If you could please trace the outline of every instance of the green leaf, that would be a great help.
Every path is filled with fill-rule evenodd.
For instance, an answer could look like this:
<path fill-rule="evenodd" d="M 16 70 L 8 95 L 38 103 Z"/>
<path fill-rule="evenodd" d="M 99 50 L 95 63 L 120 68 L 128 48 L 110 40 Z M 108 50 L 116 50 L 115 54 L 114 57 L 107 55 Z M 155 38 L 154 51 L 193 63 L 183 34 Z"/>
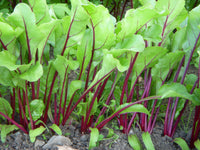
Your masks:
<path fill-rule="evenodd" d="M 113 129 L 107 128 L 108 129 L 108 133 L 106 138 L 110 138 L 114 136 L 114 134 L 115 134 Z"/>
<path fill-rule="evenodd" d="M 37 128 L 32 130 L 32 128 L 29 132 L 30 141 L 33 143 L 38 135 L 40 135 L 47 129 L 42 126 L 41 126 Z"/>
<path fill-rule="evenodd" d="M 90 136 L 89 149 L 89 150 L 97 146 L 96 145 L 96 144 L 98 140 L 99 136 L 99 132 L 97 128 L 90 128 L 91 131 Z"/>
<path fill-rule="evenodd" d="M 68 9 L 67 4 L 60 3 L 56 3 L 49 6 L 52 7 L 54 11 L 56 16 L 58 16 L 56 17 L 60 19 L 63 18 L 65 16 L 67 16 L 65 15 L 70 13 L 69 7 Z"/>
<path fill-rule="evenodd" d="M 14 125 L 0 125 L 1 135 L 1 139 L 2 143 L 5 143 L 6 141 L 6 136 L 13 131 L 18 129 L 18 127 Z"/>
<path fill-rule="evenodd" d="M 142 134 L 142 138 L 144 143 L 147 150 L 155 150 L 155 148 L 153 142 L 152 142 L 150 134 L 147 132 L 143 132 Z"/>
<path fill-rule="evenodd" d="M 126 113 L 139 112 L 144 113 L 150 116 L 151 114 L 149 112 L 143 105 L 139 104 L 134 104 L 136 105 L 133 105 L 127 108 L 121 112 L 119 113 L 122 114 Z M 114 113 L 113 114 L 122 109 L 126 107 L 132 103 L 125 103 L 117 107 Z"/>
<path fill-rule="evenodd" d="M 80 44 L 78 47 L 77 52 L 77 59 L 81 67 L 84 62 L 83 70 L 85 70 L 88 65 L 91 58 L 92 52 L 92 30 L 88 29 L 87 29 L 84 34 Z"/>
<path fill-rule="evenodd" d="M 127 37 L 131 36 L 141 29 L 143 26 L 154 18 L 158 16 L 157 12 L 153 9 L 152 9 L 145 7 L 141 7 L 136 9 L 131 9 L 127 11 L 127 12 L 124 19 L 117 23 L 117 28 L 116 33 L 117 31 L 117 36 L 118 40 L 122 40 Z"/>
<path fill-rule="evenodd" d="M 173 83 L 169 84 L 165 84 L 162 86 L 161 87 L 158 92 L 158 95 L 161 96 L 161 99 L 166 98 L 173 97 L 177 97 L 184 98 L 190 100 L 196 105 L 200 105 L 200 101 L 198 97 L 197 96 L 193 94 L 189 94 L 185 86 L 179 83 Z"/>
<path fill-rule="evenodd" d="M 136 52 L 141 52 L 143 51 L 145 47 L 145 43 L 142 36 L 140 35 L 133 35 L 131 36 L 123 39 L 123 40 L 116 44 L 116 47 L 114 49 L 128 50 Z"/>
<path fill-rule="evenodd" d="M 34 82 L 41 78 L 41 77 L 43 74 L 43 68 L 39 61 L 37 62 L 36 63 L 36 64 L 31 66 L 28 70 L 20 75 L 19 76 L 20 78 L 31 82 Z"/>
<path fill-rule="evenodd" d="M 162 32 L 162 27 L 158 24 L 152 24 L 146 28 L 142 31 L 139 33 L 143 36 L 144 40 L 145 40 L 157 43 L 161 41 L 162 40 L 161 36 Z"/>
<path fill-rule="evenodd" d="M 142 147 L 140 142 L 137 136 L 135 135 L 131 135 L 133 134 L 129 135 L 128 136 L 128 141 L 131 147 L 135 150 L 142 150 Z"/>
<path fill-rule="evenodd" d="M 14 39 L 19 36 L 22 32 L 23 31 L 18 28 L 18 27 L 15 29 L 7 23 L 3 22 L 0 22 L 0 34 L 1 32 L 0 37 L 1 39 L 4 44 L 5 45 L 9 44 L 10 46 L 10 42 L 14 40 L 15 41 Z"/>
<path fill-rule="evenodd" d="M 82 81 L 80 80 L 74 80 L 70 83 L 69 90 L 69 98 L 70 100 L 75 91 L 79 90 L 80 88 L 81 90 L 82 85 Z"/>
<path fill-rule="evenodd" d="M 199 15 L 200 11 L 200 5 L 196 7 L 189 12 L 189 14 L 187 24 L 188 24 L 186 28 L 186 40 L 185 42 L 187 43 L 184 43 L 184 49 L 186 50 L 190 49 L 188 50 L 192 49 L 197 39 L 198 35 L 200 32 L 200 28 L 198 27 L 200 23 Z M 199 46 L 199 41 L 198 44 Z"/>
<path fill-rule="evenodd" d="M 167 54 L 163 57 L 159 59 L 158 63 L 152 68 L 152 74 L 153 78 L 157 81 L 155 82 L 159 82 L 161 83 L 156 86 L 157 91 L 160 87 L 163 80 L 164 81 L 167 76 L 169 71 L 170 71 L 170 69 L 176 70 L 180 61 L 183 57 L 184 56 L 184 52 L 180 51 L 175 51 L 177 52 L 171 52 Z"/>
<path fill-rule="evenodd" d="M 29 105 L 30 105 L 30 109 L 33 121 L 34 120 L 35 121 L 41 117 L 43 113 L 45 106 L 43 102 L 43 100 L 35 99 L 32 101 L 31 101 Z M 29 117 L 28 110 L 26 106 L 26 115 L 28 119 Z"/>
<path fill-rule="evenodd" d="M 101 5 L 99 5 L 97 6 L 91 3 L 84 5 L 81 6 L 84 8 L 88 15 L 91 20 L 90 21 L 88 25 L 91 30 L 92 30 L 92 24 L 95 28 L 94 27 L 95 37 L 95 48 L 100 48 L 98 47 L 105 48 L 110 48 L 115 42 L 115 36 L 114 31 L 115 21 L 114 17 L 110 15 L 108 9 Z"/>
<path fill-rule="evenodd" d="M 145 48 L 143 52 L 139 53 L 139 54 L 136 61 L 134 66 L 133 69 L 134 70 L 136 70 L 133 73 L 132 80 L 132 84 L 134 83 L 136 79 L 138 74 L 141 73 L 141 72 L 145 67 L 148 68 L 152 67 L 152 69 L 154 65 L 157 64 L 158 60 L 166 54 L 168 50 L 164 48 L 156 46 L 153 46 Z"/>
<path fill-rule="evenodd" d="M 8 117 L 12 117 L 11 116 L 13 112 L 12 108 L 9 103 L 6 99 L 0 97 L 0 112 L 1 112 L 8 116 Z"/>
<path fill-rule="evenodd" d="M 57 57 L 55 61 L 53 63 L 54 68 L 58 71 L 59 75 L 61 78 L 62 79 L 64 79 L 65 72 L 68 65 L 67 63 L 67 59 L 63 56 L 57 55 Z"/>
<path fill-rule="evenodd" d="M 169 33 L 171 33 L 175 28 L 179 28 L 181 23 L 185 20 L 187 16 L 187 12 L 185 8 L 184 9 L 185 1 L 183 0 L 175 0 L 177 1 L 171 0 L 164 0 L 156 2 L 156 6 L 155 7 L 158 12 L 164 16 L 157 18 L 156 22 L 160 25 L 161 25 L 163 29 L 162 38 L 162 43 L 166 44 L 163 41 L 165 41 L 169 39 Z"/>
<path fill-rule="evenodd" d="M 51 20 L 49 12 L 48 6 L 46 2 L 46 0 L 29 0 L 29 4 L 32 9 L 34 14 L 35 14 L 36 21 L 37 23 L 46 22 Z"/>
<path fill-rule="evenodd" d="M 13 55 L 7 51 L 1 51 L 0 54 L 0 66 L 5 67 L 11 71 L 12 71 L 16 70 L 19 66 L 20 65 L 16 65 L 17 58 Z"/>
<path fill-rule="evenodd" d="M 33 59 L 34 59 L 36 51 L 40 42 L 43 40 L 44 36 L 40 31 L 38 28 L 37 24 L 35 15 L 32 10 L 27 4 L 23 3 L 19 3 L 15 8 L 13 13 L 10 15 L 9 15 L 7 19 L 9 22 L 13 27 L 17 27 L 23 30 L 23 32 L 18 39 L 22 47 L 21 48 L 22 51 L 21 52 L 22 57 L 24 60 L 26 56 L 29 51 L 29 49 Z"/>
<path fill-rule="evenodd" d="M 6 68 L 4 67 L 0 67 L 1 76 L 0 77 L 0 84 L 4 85 L 5 86 L 9 86 L 13 87 L 14 85 L 12 81 L 12 75 L 10 71 Z"/>
<path fill-rule="evenodd" d="M 148 7 L 153 8 L 155 6 L 156 2 L 155 0 L 139 0 L 142 5 Z"/>
<path fill-rule="evenodd" d="M 48 127 L 52 129 L 59 135 L 62 135 L 62 130 L 59 128 L 60 127 L 55 124 L 52 125 Z"/>
<path fill-rule="evenodd" d="M 197 150 L 200 150 L 200 140 L 199 139 L 195 141 L 194 144 Z"/>
<path fill-rule="evenodd" d="M 176 138 L 175 137 L 174 142 L 179 145 L 182 149 L 183 150 L 190 150 L 190 149 L 187 144 L 186 141 L 181 138 Z"/>

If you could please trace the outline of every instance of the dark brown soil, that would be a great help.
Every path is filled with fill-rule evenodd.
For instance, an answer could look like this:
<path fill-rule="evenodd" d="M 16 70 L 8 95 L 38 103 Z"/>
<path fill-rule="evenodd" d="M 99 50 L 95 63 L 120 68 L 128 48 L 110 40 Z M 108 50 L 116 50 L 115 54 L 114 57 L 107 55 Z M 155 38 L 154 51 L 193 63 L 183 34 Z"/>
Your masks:
<path fill-rule="evenodd" d="M 31 143 L 28 135 L 21 132 L 22 131 L 16 131 L 18 132 L 8 135 L 5 143 L 0 142 L 0 150 L 42 150 L 42 147 L 49 139 L 53 135 L 47 132 L 44 135 L 46 136 L 38 136 L 36 141 L 38 142 L 39 141 L 43 143 L 41 146 L 37 146 L 37 149 L 35 143 Z M 75 149 L 82 150 L 88 150 L 90 135 L 88 134 L 81 134 L 80 131 L 80 126 L 74 125 L 66 125 L 60 127 L 62 130 L 63 135 L 69 137 L 72 143 L 71 147 Z M 124 134 L 118 130 L 115 130 L 115 134 L 112 138 L 105 140 L 100 141 L 98 145 L 98 147 L 92 149 L 95 150 L 132 150 L 128 142 L 128 137 Z M 172 138 L 165 136 L 163 136 L 163 126 L 161 123 L 157 123 L 151 135 L 152 140 L 156 150 L 177 150 L 181 149 L 178 145 L 174 143 Z M 177 130 L 177 131 L 174 137 L 182 137 L 188 142 L 190 141 L 188 141 L 190 137 L 190 132 L 186 133 L 185 131 Z M 140 140 L 141 142 L 141 136 L 142 132 L 138 129 L 140 128 L 136 128 L 131 130 L 130 134 L 136 134 Z M 103 130 L 99 133 L 105 136 L 106 137 L 108 133 L 108 129 L 101 129 Z M 54 149 L 56 148 L 52 148 L 50 149 Z M 144 143 L 143 146 L 144 148 Z"/>

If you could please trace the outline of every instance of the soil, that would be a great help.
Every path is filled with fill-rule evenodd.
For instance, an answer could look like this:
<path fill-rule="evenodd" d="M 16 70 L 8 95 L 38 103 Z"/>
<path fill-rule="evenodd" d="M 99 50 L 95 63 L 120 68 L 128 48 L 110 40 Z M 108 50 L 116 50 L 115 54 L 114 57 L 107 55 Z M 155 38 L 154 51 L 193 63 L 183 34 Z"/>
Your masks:
<path fill-rule="evenodd" d="M 31 143 L 28 135 L 21 132 L 22 131 L 16 131 L 18 132 L 8 135 L 5 143 L 0 142 L 0 150 L 43 150 L 43 145 L 49 140 L 52 135 L 48 133 L 48 132 L 44 134 L 46 136 L 38 136 L 35 142 Z M 80 126 L 74 125 L 67 125 L 61 127 L 63 135 L 66 135 L 70 139 L 72 143 L 71 147 L 75 149 L 82 150 L 88 150 L 90 135 L 88 134 L 81 134 L 80 131 Z M 100 141 L 98 147 L 92 149 L 95 150 L 132 150 L 132 149 L 129 144 L 128 141 L 127 135 L 124 134 L 118 130 L 115 130 L 115 135 L 111 138 L 107 140 Z M 151 136 L 153 142 L 156 150 L 175 150 L 180 149 L 179 146 L 174 143 L 172 138 L 165 136 L 163 136 L 163 127 L 160 123 L 160 125 L 156 125 Z M 179 130 L 180 131 L 176 132 L 175 137 L 181 137 L 187 140 L 189 140 L 189 134 Z M 139 138 L 141 142 L 141 134 L 142 132 L 137 128 L 131 130 L 131 134 L 136 134 Z M 103 130 L 99 133 L 105 136 L 106 137 L 108 133 L 108 129 L 101 129 Z M 35 144 L 39 142 L 43 144 L 38 146 Z M 50 148 L 53 149 L 57 149 L 54 147 Z M 63 145 L 65 144 L 64 142 Z"/>

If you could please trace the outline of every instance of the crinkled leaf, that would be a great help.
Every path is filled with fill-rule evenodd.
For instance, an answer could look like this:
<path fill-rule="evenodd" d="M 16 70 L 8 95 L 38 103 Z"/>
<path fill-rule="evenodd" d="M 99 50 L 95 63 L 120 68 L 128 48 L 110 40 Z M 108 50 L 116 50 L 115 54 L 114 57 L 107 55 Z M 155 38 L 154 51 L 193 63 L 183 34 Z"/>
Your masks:
<path fill-rule="evenodd" d="M 1 140 L 4 144 L 6 141 L 6 136 L 13 131 L 18 129 L 18 127 L 14 125 L 0 125 L 1 136 Z"/>
<path fill-rule="evenodd" d="M 155 150 L 155 148 L 153 142 L 152 142 L 150 134 L 147 132 L 143 132 L 142 134 L 142 138 L 144 143 L 147 150 Z"/>
<path fill-rule="evenodd" d="M 52 125 L 48 127 L 54 130 L 53 131 L 57 133 L 58 135 L 62 135 L 62 130 L 59 128 L 60 127 L 55 124 Z"/>
<path fill-rule="evenodd" d="M 131 36 L 123 39 L 123 40 L 116 44 L 116 47 L 113 49 L 120 49 L 124 50 L 123 49 L 132 51 L 137 52 L 141 52 L 143 51 L 145 47 L 145 43 L 142 36 L 140 35 L 133 35 Z"/>
<path fill-rule="evenodd" d="M 95 28 L 94 27 L 95 37 L 95 48 L 99 48 L 100 47 L 104 48 L 108 48 L 112 46 L 114 44 L 115 40 L 114 27 L 115 23 L 115 19 L 109 13 L 108 9 L 101 5 L 99 5 L 97 6 L 91 3 L 90 3 L 86 5 L 82 5 L 82 6 L 85 10 L 89 16 L 91 20 L 91 24 L 90 21 L 88 25 L 92 30 L 92 24 Z"/>
<path fill-rule="evenodd" d="M 43 100 L 36 99 L 32 101 L 31 101 L 29 105 L 30 105 L 30 108 L 32 119 L 35 121 L 41 117 L 43 113 L 45 106 L 43 102 Z M 29 117 L 28 110 L 26 106 L 26 115 L 28 119 Z"/>
<path fill-rule="evenodd" d="M 185 20 L 187 16 L 187 12 L 185 8 L 184 9 L 185 1 L 183 0 L 175 0 L 177 1 L 171 0 L 162 0 L 157 2 L 155 7 L 156 9 L 159 13 L 165 15 L 157 19 L 157 23 L 161 25 L 163 29 L 162 35 L 162 39 L 164 40 L 169 38 L 166 38 L 169 34 L 171 32 L 176 28 L 180 27 L 180 24 Z"/>
<path fill-rule="evenodd" d="M 1 76 L 0 77 L 0 84 L 4 85 L 5 86 L 9 86 L 13 87 L 14 85 L 12 81 L 12 75 L 10 71 L 6 68 L 4 67 L 0 67 Z"/>
<path fill-rule="evenodd" d="M 20 78 L 31 82 L 34 82 L 41 78 L 41 77 L 43 74 L 43 68 L 39 61 L 34 65 L 33 65 L 26 71 L 20 75 L 19 76 Z"/>
<path fill-rule="evenodd" d="M 8 24 L 4 22 L 0 22 L 0 31 L 1 35 L 0 33 L 0 38 L 4 44 L 5 45 L 9 44 L 9 43 L 21 34 L 22 30 L 21 30 L 18 28 L 14 29 L 13 27 Z"/>
<path fill-rule="evenodd" d="M 47 129 L 42 126 L 41 126 L 37 128 L 32 130 L 32 128 L 29 132 L 30 141 L 33 143 L 35 141 L 36 137 L 42 134 L 42 133 Z"/>
<path fill-rule="evenodd" d="M 183 150 L 190 150 L 190 149 L 187 144 L 185 140 L 181 138 L 176 138 L 175 137 L 174 142 L 180 146 Z"/>
<path fill-rule="evenodd" d="M 60 19 L 64 17 L 65 16 L 67 16 L 65 15 L 70 13 L 70 11 L 67 5 L 67 4 L 60 3 L 56 3 L 51 5 L 50 5 L 53 9 L 55 13 L 56 16 L 58 16 L 56 17 Z"/>
<path fill-rule="evenodd" d="M 117 38 L 121 40 L 122 40 L 127 37 L 132 36 L 134 34 L 147 23 L 153 19 L 153 18 L 157 17 L 158 14 L 157 13 L 154 9 L 152 9 L 145 7 L 139 7 L 141 8 L 133 9 L 128 10 L 126 14 L 124 19 L 117 23 Z"/>
<path fill-rule="evenodd" d="M 142 147 L 140 142 L 137 136 L 138 135 L 134 135 L 130 134 L 129 136 L 128 134 L 128 141 L 131 147 L 135 150 L 142 150 Z"/>
<path fill-rule="evenodd" d="M 29 4 L 31 7 L 35 15 L 36 21 L 37 23 L 46 22 L 51 20 L 49 13 L 48 4 L 47 6 L 46 0 L 29 0 Z"/>
<path fill-rule="evenodd" d="M 90 128 L 91 131 L 90 136 L 89 149 L 89 150 L 97 146 L 96 145 L 96 144 L 98 140 L 99 136 L 99 132 L 97 128 Z"/>
<path fill-rule="evenodd" d="M 19 66 L 20 65 L 16 65 L 17 58 L 13 55 L 7 51 L 1 51 L 0 54 L 0 66 L 8 68 L 10 71 L 16 70 Z"/>
<path fill-rule="evenodd" d="M 0 112 L 1 112 L 8 116 L 8 117 L 12 117 L 11 116 L 13 112 L 12 108 L 9 103 L 6 99 L 0 97 Z"/>
<path fill-rule="evenodd" d="M 19 3 L 15 8 L 13 13 L 10 15 L 7 18 L 10 24 L 14 27 L 18 27 L 22 29 L 23 31 L 23 32 L 19 37 L 20 44 L 22 45 L 21 50 L 22 50 L 21 55 L 24 60 L 29 49 L 32 56 L 32 58 L 34 58 L 36 51 L 37 47 L 44 37 L 45 36 L 41 33 L 36 24 L 36 19 L 35 15 L 31 9 L 27 4 L 23 3 Z"/>
<path fill-rule="evenodd" d="M 142 35 L 145 40 L 150 41 L 157 43 L 161 41 L 162 40 L 161 37 L 162 31 L 162 27 L 158 24 L 153 24 L 143 30 L 140 34 Z"/>

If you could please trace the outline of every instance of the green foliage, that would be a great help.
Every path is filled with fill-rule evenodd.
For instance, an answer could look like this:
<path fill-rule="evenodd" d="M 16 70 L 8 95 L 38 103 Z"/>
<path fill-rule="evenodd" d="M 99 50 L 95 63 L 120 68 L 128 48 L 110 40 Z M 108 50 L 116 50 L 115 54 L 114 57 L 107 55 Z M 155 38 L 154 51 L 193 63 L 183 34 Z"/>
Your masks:
<path fill-rule="evenodd" d="M 29 3 L 17 3 L 9 4 L 4 0 L 0 4 L 0 92 L 10 91 L 11 98 L 10 102 L 2 97 L 0 99 L 0 107 L 1 117 L 5 118 L 24 131 L 29 133 L 31 141 L 34 142 L 36 137 L 46 131 L 43 126 L 36 128 L 36 122 L 40 121 L 46 124 L 49 118 L 54 124 L 50 128 L 60 135 L 62 133 L 58 126 L 62 123 L 64 125 L 69 118 L 73 114 L 82 119 L 81 133 L 91 129 L 90 149 L 94 148 L 103 137 L 99 133 L 98 129 L 102 127 L 112 119 L 117 117 L 124 132 L 128 133 L 133 122 L 128 123 L 132 116 L 138 114 L 141 128 L 146 132 L 142 135 L 146 148 L 155 149 L 148 133 L 151 128 L 152 114 L 158 115 L 152 110 L 160 109 L 161 99 L 175 97 L 181 98 L 174 110 L 175 120 L 180 115 L 187 98 L 195 105 L 199 105 L 199 86 L 193 84 L 200 83 L 195 75 L 188 75 L 184 78 L 191 60 L 199 58 L 199 51 L 200 19 L 199 15 L 200 11 L 199 0 L 195 3 L 188 0 L 158 0 L 132 0 L 131 5 L 134 9 L 127 10 L 125 16 L 123 6 L 127 2 L 118 0 L 89 1 L 85 0 L 73 0 L 64 5 L 63 0 L 29 0 Z M 142 149 L 136 135 L 130 135 L 128 139 L 131 146 L 135 149 Z M 13 112 L 20 116 L 21 122 L 14 122 Z M 0 135 L 4 141 L 7 134 L 14 130 L 14 125 L 10 130 Z M 108 138 L 114 137 L 113 131 L 109 130 Z M 179 64 L 185 57 L 185 62 L 181 65 Z M 143 89 L 138 87 L 144 83 Z M 147 129 L 144 124 L 151 125 Z M 7 94 L 0 93 L 0 97 Z M 97 128 L 92 129 L 94 123 Z M 97 122 L 93 122 L 97 116 Z M 190 92 L 194 89 L 194 93 Z"/>
<path fill-rule="evenodd" d="M 99 132 L 97 128 L 90 128 L 91 132 L 90 136 L 89 149 L 89 150 L 95 147 L 96 147 L 97 142 L 99 137 Z"/>
<path fill-rule="evenodd" d="M 10 117 L 11 117 L 13 111 L 9 103 L 6 99 L 2 98 L 0 98 L 0 112 L 4 113 L 5 114 Z"/>
<path fill-rule="evenodd" d="M 176 97 L 181 97 L 187 99 L 191 101 L 196 105 L 200 105 L 200 102 L 198 97 L 194 94 L 189 94 L 185 86 L 181 84 L 177 83 L 170 83 L 172 84 L 164 85 L 159 89 L 158 95 L 160 95 L 163 100 L 163 98 Z"/>
<path fill-rule="evenodd" d="M 128 137 L 128 141 L 131 146 L 134 150 L 142 150 L 142 147 L 140 142 L 137 136 L 135 135 L 130 134 Z"/>
<path fill-rule="evenodd" d="M 52 124 L 52 125 L 48 127 L 50 128 L 59 135 L 62 135 L 62 131 L 61 130 L 56 124 Z"/>
<path fill-rule="evenodd" d="M 42 126 L 39 127 L 33 130 L 30 130 L 29 133 L 30 141 L 33 143 L 38 135 L 40 135 L 47 129 Z"/>
<path fill-rule="evenodd" d="M 33 120 L 36 121 L 37 120 L 42 116 L 44 108 L 45 108 L 43 101 L 38 99 L 35 99 L 31 101 L 30 105 L 30 109 Z M 28 110 L 26 106 L 26 115 L 28 119 L 29 117 Z"/>
<path fill-rule="evenodd" d="M 181 138 L 178 138 L 174 139 L 174 142 L 178 144 L 183 150 L 189 150 L 190 149 L 187 144 L 185 140 Z"/>
<path fill-rule="evenodd" d="M 152 142 L 150 134 L 147 132 L 143 132 L 142 134 L 142 138 L 144 143 L 147 150 L 155 150 L 154 144 Z"/>
<path fill-rule="evenodd" d="M 6 137 L 9 133 L 13 132 L 13 131 L 18 129 L 19 128 L 14 125 L 0 125 L 1 135 L 1 140 L 4 144 L 6 141 Z"/>

